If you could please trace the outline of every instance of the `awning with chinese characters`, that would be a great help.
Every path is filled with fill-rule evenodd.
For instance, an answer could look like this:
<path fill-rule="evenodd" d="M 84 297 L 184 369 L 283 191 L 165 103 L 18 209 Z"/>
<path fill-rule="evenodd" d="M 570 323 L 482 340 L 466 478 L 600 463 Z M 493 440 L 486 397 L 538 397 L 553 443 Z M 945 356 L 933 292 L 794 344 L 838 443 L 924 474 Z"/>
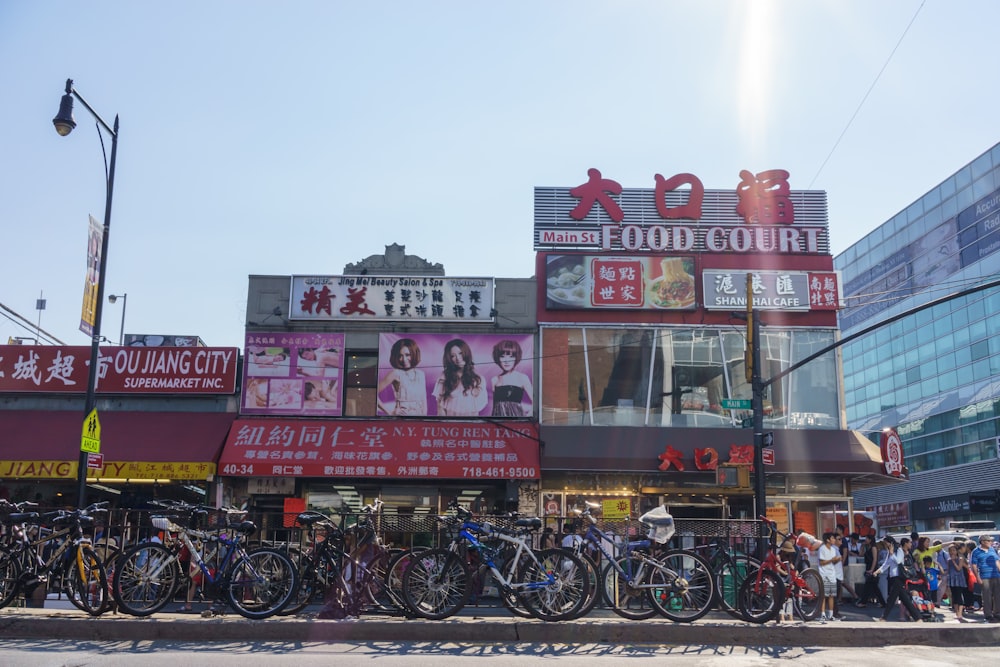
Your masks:
<path fill-rule="evenodd" d="M 528 422 L 443 422 L 400 420 L 316 420 L 240 418 L 233 425 L 219 461 L 219 474 L 225 476 L 356 477 L 399 479 L 538 479 L 540 474 L 537 426 Z"/>
<path fill-rule="evenodd" d="M 88 470 L 89 478 L 204 480 L 216 473 L 216 464 L 222 445 L 236 415 L 231 413 L 147 412 L 100 410 L 103 468 Z M 0 478 L 76 480 L 84 415 L 81 411 L 44 411 L 0 410 Z"/>

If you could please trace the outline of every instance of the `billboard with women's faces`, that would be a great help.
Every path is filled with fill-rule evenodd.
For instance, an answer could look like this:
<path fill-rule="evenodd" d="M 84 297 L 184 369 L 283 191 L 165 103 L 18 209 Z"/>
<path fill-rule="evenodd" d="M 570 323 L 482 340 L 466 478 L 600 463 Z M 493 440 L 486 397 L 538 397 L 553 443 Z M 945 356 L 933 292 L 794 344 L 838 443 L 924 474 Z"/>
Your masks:
<path fill-rule="evenodd" d="M 379 336 L 378 415 L 403 417 L 412 416 L 462 417 L 489 416 L 507 418 L 532 417 L 534 410 L 533 371 L 535 355 L 533 337 L 529 335 L 479 334 L 460 335 L 444 334 L 384 333 Z"/>
<path fill-rule="evenodd" d="M 246 337 L 245 360 L 241 413 L 248 414 L 342 416 L 340 379 L 342 375 L 344 339 L 344 333 L 302 333 L 274 332 L 270 333 L 248 333 Z"/>

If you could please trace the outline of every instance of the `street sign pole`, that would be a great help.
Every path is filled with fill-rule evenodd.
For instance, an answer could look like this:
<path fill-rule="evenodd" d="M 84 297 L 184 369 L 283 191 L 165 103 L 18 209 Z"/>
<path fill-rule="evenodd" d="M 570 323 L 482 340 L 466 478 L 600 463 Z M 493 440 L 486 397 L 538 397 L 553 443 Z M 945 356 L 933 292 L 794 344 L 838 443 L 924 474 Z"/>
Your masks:
<path fill-rule="evenodd" d="M 763 397 L 764 387 L 761 376 L 761 355 L 759 319 L 753 314 L 752 301 L 753 297 L 752 284 L 752 274 L 748 273 L 746 290 L 749 346 L 748 354 L 751 367 L 750 380 L 752 395 L 752 417 L 755 482 L 755 504 L 758 516 L 766 516 L 766 480 L 763 457 L 764 438 L 763 425 Z M 766 536 L 760 534 L 758 541 L 758 557 L 761 561 L 765 558 L 768 546 Z"/>

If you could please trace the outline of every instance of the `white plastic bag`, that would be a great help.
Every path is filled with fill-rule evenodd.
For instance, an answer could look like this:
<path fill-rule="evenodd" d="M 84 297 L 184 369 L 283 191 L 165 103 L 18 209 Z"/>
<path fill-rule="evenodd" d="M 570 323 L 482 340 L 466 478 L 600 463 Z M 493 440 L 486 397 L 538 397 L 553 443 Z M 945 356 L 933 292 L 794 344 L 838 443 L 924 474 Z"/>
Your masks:
<path fill-rule="evenodd" d="M 642 515 L 639 519 L 640 523 L 650 526 L 647 536 L 658 543 L 663 544 L 670 540 L 675 532 L 675 526 L 673 518 L 668 512 L 665 506 L 661 505 L 653 509 Z"/>

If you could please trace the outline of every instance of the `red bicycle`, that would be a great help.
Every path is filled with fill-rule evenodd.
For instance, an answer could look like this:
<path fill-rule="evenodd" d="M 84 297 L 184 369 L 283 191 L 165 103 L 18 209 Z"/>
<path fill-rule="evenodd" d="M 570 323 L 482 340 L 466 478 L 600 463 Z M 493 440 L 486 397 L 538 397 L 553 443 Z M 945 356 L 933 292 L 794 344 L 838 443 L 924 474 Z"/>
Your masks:
<path fill-rule="evenodd" d="M 790 601 L 794 614 L 804 621 L 810 621 L 818 616 L 821 606 L 823 591 L 822 578 L 816 569 L 810 567 L 799 572 L 794 562 L 784 562 L 778 558 L 778 542 L 789 535 L 777 531 L 777 524 L 765 517 L 760 517 L 770 531 L 769 551 L 756 573 L 746 578 L 740 588 L 737 599 L 739 611 L 744 620 L 755 623 L 766 623 L 781 614 L 786 602 Z M 796 562 L 801 554 L 801 548 L 796 544 Z"/>

